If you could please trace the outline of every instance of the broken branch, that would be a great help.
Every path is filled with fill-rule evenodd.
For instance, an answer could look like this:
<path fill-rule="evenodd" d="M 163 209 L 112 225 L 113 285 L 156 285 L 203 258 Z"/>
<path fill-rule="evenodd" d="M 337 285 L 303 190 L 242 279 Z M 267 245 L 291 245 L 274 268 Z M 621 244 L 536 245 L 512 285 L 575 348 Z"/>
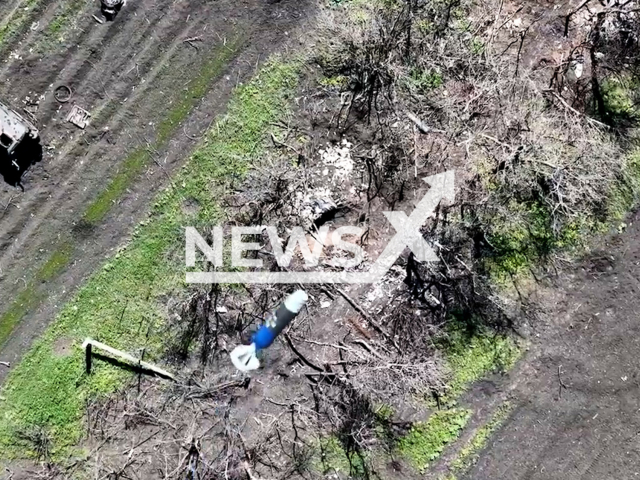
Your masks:
<path fill-rule="evenodd" d="M 130 363 L 135 366 L 151 371 L 162 377 L 176 381 L 174 375 L 156 366 L 135 357 L 127 353 L 91 339 L 87 338 L 81 347 L 87 352 L 87 370 L 90 374 L 91 363 L 90 354 L 92 352 L 92 348 L 96 348 L 104 351 L 120 359 Z"/>

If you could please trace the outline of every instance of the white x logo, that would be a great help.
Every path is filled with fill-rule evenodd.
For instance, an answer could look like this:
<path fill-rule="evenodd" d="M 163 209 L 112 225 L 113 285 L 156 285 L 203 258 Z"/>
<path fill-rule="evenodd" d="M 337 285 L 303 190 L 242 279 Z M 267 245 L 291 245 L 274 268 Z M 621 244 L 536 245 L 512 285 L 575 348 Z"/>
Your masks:
<path fill-rule="evenodd" d="M 422 179 L 432 187 L 416 206 L 416 207 L 409 217 L 403 212 L 389 211 L 383 213 L 396 230 L 397 232 L 373 265 L 370 273 L 377 278 L 381 278 L 395 262 L 402 253 L 405 247 L 409 247 L 420 262 L 437 261 L 438 257 L 431 247 L 422 236 L 420 230 L 426 221 L 434 212 L 440 201 L 444 199 L 450 202 L 454 201 L 455 192 L 454 181 L 454 171 L 449 171 Z"/>
<path fill-rule="evenodd" d="M 393 240 L 397 245 L 402 245 L 402 248 L 408 246 L 414 254 L 417 260 L 421 262 L 432 261 L 437 261 L 438 259 L 435 253 L 431 247 L 422 236 L 420 229 L 425 219 L 418 218 L 415 210 L 409 218 L 404 212 L 389 211 L 383 213 L 398 233 L 396 235 Z"/>

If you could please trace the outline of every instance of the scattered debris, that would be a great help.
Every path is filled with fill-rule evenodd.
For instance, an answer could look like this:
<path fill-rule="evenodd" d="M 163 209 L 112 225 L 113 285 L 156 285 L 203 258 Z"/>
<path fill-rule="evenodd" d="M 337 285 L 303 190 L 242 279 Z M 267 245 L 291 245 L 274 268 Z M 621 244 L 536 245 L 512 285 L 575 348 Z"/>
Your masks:
<path fill-rule="evenodd" d="M 121 360 L 123 360 L 140 369 L 152 372 L 162 377 L 176 381 L 174 375 L 158 367 L 119 350 L 97 341 L 87 338 L 81 347 L 85 350 L 86 366 L 87 373 L 91 373 L 92 357 L 94 348 L 102 350 L 116 357 Z"/>
<path fill-rule="evenodd" d="M 563 381 L 561 376 L 562 370 L 562 365 L 560 365 L 559 364 L 557 373 L 558 377 L 559 388 L 558 397 L 561 398 L 562 396 L 562 390 L 567 388 L 566 384 Z"/>
<path fill-rule="evenodd" d="M 199 41 L 201 41 L 201 36 L 194 36 L 196 37 L 191 37 L 184 40 L 183 39 L 183 43 L 187 43 L 197 51 L 199 50 L 198 47 L 194 42 Z"/>
<path fill-rule="evenodd" d="M 420 132 L 424 134 L 431 132 L 442 133 L 446 133 L 444 130 L 434 129 L 428 126 L 417 116 L 410 112 L 406 112 L 406 116 L 415 124 Z"/>
<path fill-rule="evenodd" d="M 303 192 L 299 190 L 295 192 L 295 209 L 304 224 L 320 226 L 322 223 L 321 219 L 330 217 L 330 213 L 338 210 L 337 202 L 333 200 L 333 193 L 330 188 L 321 187 L 319 188 L 311 188 Z"/>
<path fill-rule="evenodd" d="M 71 88 L 65 85 L 59 85 L 54 91 L 54 97 L 57 101 L 61 103 L 65 103 L 69 101 L 72 96 L 72 92 Z"/>
<path fill-rule="evenodd" d="M 338 293 L 367 321 L 377 332 L 383 336 L 388 339 L 390 337 L 373 318 L 356 302 L 343 290 L 339 288 L 335 287 L 334 290 Z"/>
<path fill-rule="evenodd" d="M 98 17 L 94 14 L 93 13 L 92 17 L 97 23 L 102 24 L 104 23 L 104 20 Z"/>
<path fill-rule="evenodd" d="M 5 205 L 3 206 L 2 215 L 0 215 L 0 218 L 2 218 L 8 209 L 12 204 L 15 208 L 16 206 L 17 205 L 13 202 L 14 196 L 11 196 Z"/>
<path fill-rule="evenodd" d="M 26 108 L 23 108 L 23 111 L 29 119 L 30 122 L 34 124 L 36 123 L 36 119 L 34 113 Z"/>
<path fill-rule="evenodd" d="M 312 219 L 315 226 L 319 227 L 334 217 L 340 209 L 336 203 L 329 198 L 317 198 L 312 200 L 311 204 L 309 206 L 312 212 Z"/>
<path fill-rule="evenodd" d="M 75 104 L 72 109 L 68 115 L 65 120 L 71 123 L 82 129 L 86 128 L 88 121 L 91 116 L 89 112 L 82 108 Z"/>
<path fill-rule="evenodd" d="M 351 153 L 353 144 L 344 138 L 340 145 L 328 145 L 326 148 L 319 151 L 323 164 L 328 167 L 333 167 L 332 179 L 334 184 L 341 184 L 349 178 L 353 171 L 354 167 L 354 162 Z M 329 174 L 329 168 L 325 168 L 322 172 L 325 176 Z"/>
<path fill-rule="evenodd" d="M 35 115 L 39 111 L 40 102 L 45 98 L 44 95 L 40 95 L 40 96 L 32 94 L 30 91 L 21 102 L 25 105 L 22 109 L 27 118 L 32 124 L 36 124 L 37 122 Z"/>
<path fill-rule="evenodd" d="M 584 70 L 584 61 L 585 61 L 583 53 L 579 53 L 574 56 L 571 60 L 570 66 L 574 73 L 576 78 L 579 79 L 581 78 Z"/>

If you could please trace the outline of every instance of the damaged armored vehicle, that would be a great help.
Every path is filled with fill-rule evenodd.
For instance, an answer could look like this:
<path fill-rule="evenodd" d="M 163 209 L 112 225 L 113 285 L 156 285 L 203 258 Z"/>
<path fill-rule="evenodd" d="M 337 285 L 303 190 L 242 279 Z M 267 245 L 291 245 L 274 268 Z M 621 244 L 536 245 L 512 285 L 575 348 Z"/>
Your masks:
<path fill-rule="evenodd" d="M 19 185 L 22 174 L 33 164 L 41 160 L 42 156 L 42 147 L 40 143 L 39 132 L 35 126 L 16 112 L 4 104 L 0 102 L 0 175 L 9 183 L 13 185 Z"/>
<path fill-rule="evenodd" d="M 27 139 L 38 140 L 39 133 L 35 126 L 4 104 L 0 103 L 0 146 L 4 149 L 6 154 L 10 156 L 14 154 L 15 150 Z"/>

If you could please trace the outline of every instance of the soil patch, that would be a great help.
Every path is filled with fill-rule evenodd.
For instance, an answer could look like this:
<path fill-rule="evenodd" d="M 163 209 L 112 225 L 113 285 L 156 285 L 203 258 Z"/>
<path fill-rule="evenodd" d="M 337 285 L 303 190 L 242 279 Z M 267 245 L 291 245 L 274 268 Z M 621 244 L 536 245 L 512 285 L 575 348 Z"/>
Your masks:
<path fill-rule="evenodd" d="M 600 250 L 608 252 L 605 262 L 600 252 L 584 260 L 559 281 L 560 291 L 547 296 L 545 303 L 548 309 L 546 325 L 535 333 L 533 347 L 526 364 L 511 376 L 515 379 L 512 396 L 516 409 L 502 429 L 497 433 L 477 465 L 465 479 L 491 479 L 514 478 L 534 480 L 552 478 L 581 479 L 632 478 L 637 474 L 638 450 L 637 433 L 640 429 L 637 413 L 640 406 L 640 372 L 637 362 L 640 351 L 640 325 L 636 316 L 639 309 L 640 246 L 637 240 L 640 235 L 640 215 L 636 212 L 627 231 L 604 242 Z"/>
<path fill-rule="evenodd" d="M 61 337 L 54 342 L 53 347 L 53 352 L 55 356 L 62 357 L 67 356 L 71 354 L 73 345 L 73 339 L 69 337 Z"/>

